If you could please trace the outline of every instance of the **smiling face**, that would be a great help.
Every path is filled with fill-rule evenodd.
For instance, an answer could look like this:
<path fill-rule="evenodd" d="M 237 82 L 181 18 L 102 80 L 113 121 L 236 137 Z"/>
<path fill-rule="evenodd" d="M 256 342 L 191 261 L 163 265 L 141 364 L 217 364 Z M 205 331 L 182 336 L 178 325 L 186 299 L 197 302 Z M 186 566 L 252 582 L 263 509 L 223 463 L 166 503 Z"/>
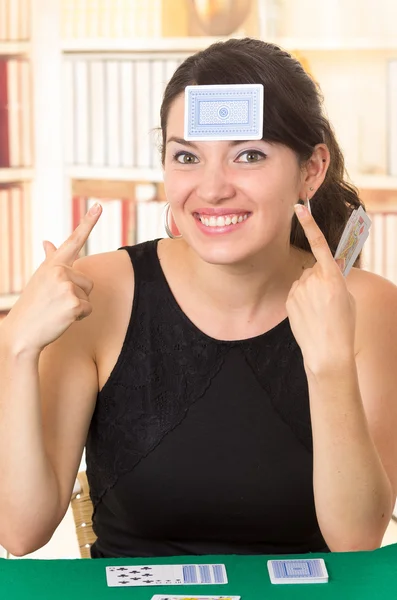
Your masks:
<path fill-rule="evenodd" d="M 176 223 L 185 241 L 204 261 L 215 264 L 230 264 L 244 262 L 258 255 L 270 257 L 289 250 L 290 231 L 294 205 L 298 201 L 301 184 L 301 173 L 295 153 L 286 146 L 262 141 L 220 141 L 184 142 L 184 97 L 182 93 L 171 105 L 168 118 L 164 165 L 165 190 Z"/>

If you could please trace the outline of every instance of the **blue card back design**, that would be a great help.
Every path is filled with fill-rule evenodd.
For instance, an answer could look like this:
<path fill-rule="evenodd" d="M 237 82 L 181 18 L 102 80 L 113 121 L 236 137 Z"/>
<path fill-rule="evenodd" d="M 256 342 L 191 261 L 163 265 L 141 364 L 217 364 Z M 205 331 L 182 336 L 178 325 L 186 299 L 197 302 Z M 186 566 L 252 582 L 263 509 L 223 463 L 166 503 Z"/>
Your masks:
<path fill-rule="evenodd" d="M 322 577 L 324 576 L 321 561 L 317 559 L 303 560 L 290 560 L 286 561 L 282 560 L 278 561 L 273 561 L 273 570 L 276 577 L 281 579 L 296 578 L 303 578 Z"/>
<path fill-rule="evenodd" d="M 206 141 L 213 140 L 257 140 L 263 138 L 263 84 L 246 84 L 240 85 L 186 86 L 185 91 L 185 139 Z"/>

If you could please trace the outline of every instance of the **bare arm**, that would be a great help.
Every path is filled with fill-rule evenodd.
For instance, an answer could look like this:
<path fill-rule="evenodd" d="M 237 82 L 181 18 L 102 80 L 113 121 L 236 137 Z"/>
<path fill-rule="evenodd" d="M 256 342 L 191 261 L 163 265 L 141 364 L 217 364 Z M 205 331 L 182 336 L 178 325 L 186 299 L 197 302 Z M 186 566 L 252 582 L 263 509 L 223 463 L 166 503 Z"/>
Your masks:
<path fill-rule="evenodd" d="M 389 282 L 370 273 L 353 270 L 349 278 L 352 291 L 357 300 L 357 355 L 349 370 L 335 370 L 332 382 L 324 378 L 312 383 L 312 415 L 315 420 L 317 460 L 315 470 L 316 492 L 316 504 L 322 529 L 336 549 L 366 549 L 379 547 L 394 508 L 397 486 L 397 320 L 396 316 L 397 288 Z M 327 401 L 323 404 L 320 394 Z"/>
<path fill-rule="evenodd" d="M 391 467 L 391 453 L 396 458 L 396 445 L 390 436 L 390 429 L 386 419 L 397 424 L 395 407 L 392 414 L 387 414 L 385 404 L 377 408 L 378 418 L 384 423 L 379 427 L 389 434 L 381 443 L 389 445 L 388 456 L 379 452 L 380 437 L 371 434 L 381 423 L 368 422 L 359 385 L 356 363 L 352 360 L 351 364 L 336 364 L 334 370 L 316 377 L 308 376 L 312 420 L 314 467 L 313 477 L 316 512 L 320 527 L 328 546 L 335 551 L 369 550 L 379 547 L 393 510 L 395 495 L 391 478 L 392 470 L 388 472 L 382 459 L 388 458 L 388 466 Z M 382 395 L 380 390 L 372 400 L 379 400 Z M 372 366 L 367 363 L 367 368 L 372 370 Z"/>
<path fill-rule="evenodd" d="M 308 380 L 313 434 L 314 475 L 314 491 L 316 510 L 320 528 L 329 547 L 334 551 L 365 550 L 379 547 L 393 509 L 397 485 L 397 443 L 395 433 L 397 426 L 397 405 L 395 395 L 397 380 L 396 358 L 397 354 L 397 321 L 395 308 L 397 304 L 397 288 L 389 282 L 370 273 L 353 269 L 346 280 L 333 257 L 322 233 L 306 208 L 296 207 L 297 214 L 317 262 L 311 269 L 307 269 L 292 286 L 287 302 L 287 308 L 294 334 L 301 348 Z"/>
<path fill-rule="evenodd" d="M 67 510 L 97 393 L 97 377 L 95 365 L 80 337 L 72 328 L 82 328 L 83 323 L 76 324 L 59 340 L 48 346 L 41 354 L 14 349 L 11 337 L 7 336 L 6 321 L 1 329 L 0 354 L 0 369 L 2 384 L 0 402 L 0 543 L 13 554 L 19 556 L 31 552 L 45 544 L 49 539 Z"/>
<path fill-rule="evenodd" d="M 0 489 L 0 543 L 15 555 L 25 554 L 44 544 L 51 536 L 66 510 L 82 451 L 98 387 L 89 320 L 78 322 L 91 314 L 92 308 L 89 296 L 94 284 L 86 274 L 74 268 L 77 256 L 100 215 L 100 211 L 87 215 L 80 225 L 58 250 L 50 243 L 46 242 L 46 259 L 34 274 L 20 298 L 1 325 L 0 332 Z M 53 453 L 61 449 L 67 456 L 59 458 Z"/>

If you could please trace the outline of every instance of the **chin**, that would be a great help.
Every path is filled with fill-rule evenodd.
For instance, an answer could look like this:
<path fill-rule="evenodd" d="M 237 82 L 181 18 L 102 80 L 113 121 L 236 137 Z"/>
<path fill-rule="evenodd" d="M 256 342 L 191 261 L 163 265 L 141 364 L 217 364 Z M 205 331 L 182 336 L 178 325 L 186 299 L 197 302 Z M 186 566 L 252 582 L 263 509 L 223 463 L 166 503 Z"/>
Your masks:
<path fill-rule="evenodd" d="M 239 243 L 227 244 L 191 244 L 192 249 L 205 263 L 216 265 L 233 265 L 242 264 L 259 254 L 262 248 L 247 248 L 247 242 L 246 240 Z"/>

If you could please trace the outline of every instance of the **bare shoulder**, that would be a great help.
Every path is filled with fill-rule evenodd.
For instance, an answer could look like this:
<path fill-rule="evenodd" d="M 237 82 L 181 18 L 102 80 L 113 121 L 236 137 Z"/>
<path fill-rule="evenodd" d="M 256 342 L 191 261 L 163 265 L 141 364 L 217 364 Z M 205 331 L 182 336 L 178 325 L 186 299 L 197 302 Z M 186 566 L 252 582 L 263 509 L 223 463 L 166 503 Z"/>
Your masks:
<path fill-rule="evenodd" d="M 396 309 L 395 303 L 397 299 L 397 286 L 389 280 L 374 273 L 361 269 L 353 268 L 350 272 L 346 280 L 349 290 L 354 296 L 357 302 L 368 304 L 377 303 L 382 303 L 383 306 L 391 301 Z"/>
<path fill-rule="evenodd" d="M 355 299 L 356 303 L 357 319 L 357 336 L 358 348 L 369 339 L 382 341 L 391 336 L 397 336 L 397 286 L 390 281 L 376 274 L 360 269 L 353 268 L 349 274 L 346 281 L 349 290 Z"/>
<path fill-rule="evenodd" d="M 93 288 L 89 298 L 93 309 L 89 317 L 77 325 L 84 325 L 83 329 L 97 342 L 114 330 L 117 321 L 124 320 L 129 314 L 133 298 L 134 284 L 134 275 L 130 257 L 126 251 L 114 251 L 89 256 L 78 259 L 74 264 L 75 269 L 85 274 L 93 282 Z"/>
<path fill-rule="evenodd" d="M 74 264 L 74 268 L 82 272 L 91 279 L 94 284 L 93 293 L 96 301 L 106 301 L 113 296 L 114 291 L 125 285 L 129 285 L 133 279 L 133 271 L 130 259 L 127 252 L 118 250 L 110 252 L 92 255 L 78 259 Z M 129 283 L 125 280 L 129 278 Z"/>

